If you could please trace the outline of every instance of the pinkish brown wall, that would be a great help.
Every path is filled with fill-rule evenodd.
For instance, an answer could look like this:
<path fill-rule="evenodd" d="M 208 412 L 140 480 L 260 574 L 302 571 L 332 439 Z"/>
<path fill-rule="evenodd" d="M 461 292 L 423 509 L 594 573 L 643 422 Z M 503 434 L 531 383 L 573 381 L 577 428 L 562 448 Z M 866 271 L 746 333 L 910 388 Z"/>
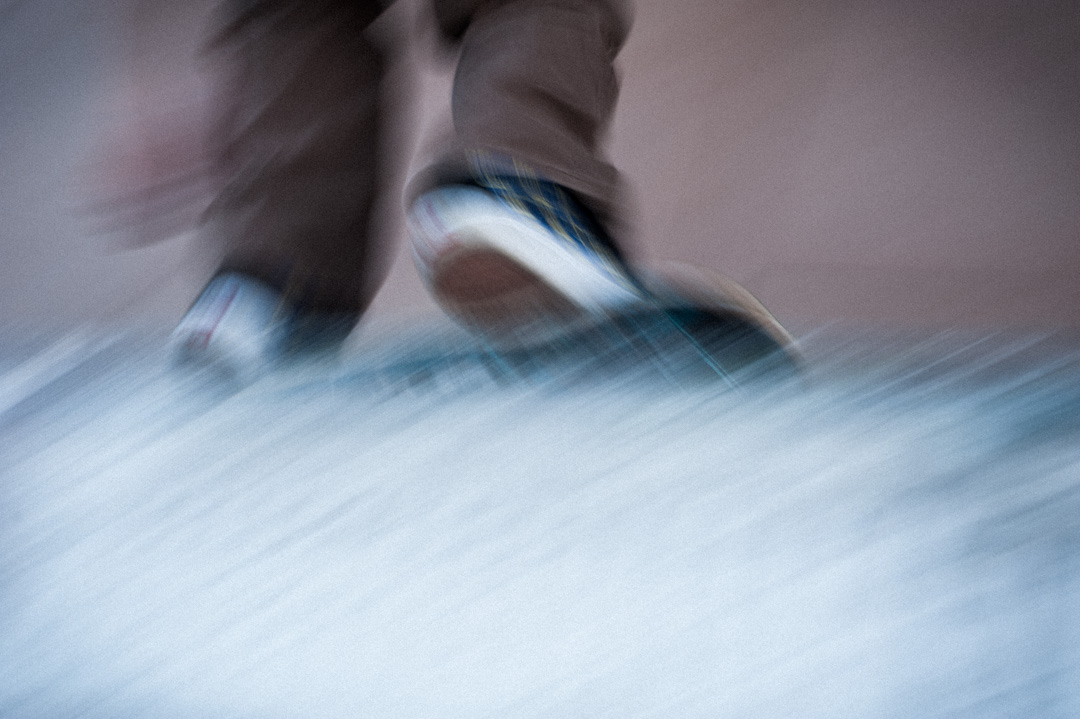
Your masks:
<path fill-rule="evenodd" d="M 741 280 L 786 322 L 803 327 L 834 320 L 883 325 L 1080 328 L 1080 3 L 1001 0 L 639 0 L 635 30 L 622 57 L 625 90 L 612 137 L 612 152 L 633 185 L 640 204 L 638 247 L 644 256 L 704 264 Z M 99 38 L 89 34 L 86 15 L 96 4 L 16 3 L 0 20 L 6 70 L 0 88 L 0 159 L 7 171 L 0 181 L 0 249 L 0 321 L 146 318 L 168 322 L 182 311 L 206 271 L 188 241 L 121 253 L 73 220 L 66 165 L 95 120 L 91 91 L 102 78 L 90 68 L 101 55 Z M 432 309 L 414 275 L 407 252 L 401 252 L 374 310 L 384 316 Z M 424 65 L 415 102 L 424 125 L 433 124 L 449 87 L 447 71 Z M 397 71 L 421 71 L 422 50 L 413 50 Z M 409 16 L 409 4 L 394 9 L 400 19 Z"/>
<path fill-rule="evenodd" d="M 722 271 L 744 283 L 784 321 L 803 327 L 836 320 L 889 326 L 1080 329 L 1080 4 L 1062 2 L 859 0 L 639 0 L 634 33 L 622 56 L 623 94 L 612 137 L 612 153 L 634 187 L 640 207 L 638 247 L 645 257 L 696 263 Z M 422 292 L 406 260 L 396 265 L 377 307 L 423 306 Z M 446 73 L 426 75 L 426 116 L 444 97 L 448 86 Z"/>
<path fill-rule="evenodd" d="M 619 161 L 638 186 L 643 204 L 643 239 L 649 254 L 698 262 L 727 271 L 755 291 L 781 318 L 815 322 L 841 318 L 867 322 L 948 325 L 1080 327 L 1080 3 L 995 0 L 751 0 L 744 2 L 679 0 L 639 3 L 637 33 L 624 54 L 625 87 L 614 147 Z"/>

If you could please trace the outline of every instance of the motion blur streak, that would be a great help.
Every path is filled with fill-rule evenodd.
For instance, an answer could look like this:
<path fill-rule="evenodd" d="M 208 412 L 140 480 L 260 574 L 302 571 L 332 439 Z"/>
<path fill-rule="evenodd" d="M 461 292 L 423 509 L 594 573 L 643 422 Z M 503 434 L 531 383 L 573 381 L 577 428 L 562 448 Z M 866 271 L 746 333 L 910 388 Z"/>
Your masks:
<path fill-rule="evenodd" d="M 1077 559 L 1080 475 L 1080 347 L 1048 337 L 862 335 L 836 330 L 803 339 L 812 372 L 800 386 L 773 383 L 737 391 L 639 381 L 632 368 L 611 374 L 510 377 L 478 353 L 454 352 L 456 334 L 423 333 L 412 346 L 372 336 L 343 361 L 282 370 L 237 393 L 213 396 L 169 373 L 155 338 L 122 337 L 73 363 L 69 346 L 4 337 L 0 377 L 48 376 L 0 414 L 0 716 L 8 717 L 717 717 L 1066 717 L 1080 714 L 1080 566 Z"/>

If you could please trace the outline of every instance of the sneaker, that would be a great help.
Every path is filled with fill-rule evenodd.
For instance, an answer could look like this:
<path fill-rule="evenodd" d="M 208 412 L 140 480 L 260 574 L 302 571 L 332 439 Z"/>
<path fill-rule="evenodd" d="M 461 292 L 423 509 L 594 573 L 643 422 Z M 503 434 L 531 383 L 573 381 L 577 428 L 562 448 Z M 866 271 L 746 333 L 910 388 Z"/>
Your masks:
<path fill-rule="evenodd" d="M 641 300 L 641 292 L 613 242 L 569 192 L 557 184 L 529 176 L 491 175 L 470 184 L 443 185 L 420 196 L 411 207 L 408 221 L 416 265 L 431 294 L 448 314 L 469 328 L 495 339 L 510 335 L 535 337 L 553 329 L 561 331 L 578 322 L 602 316 L 610 309 Z"/>
<path fill-rule="evenodd" d="M 356 317 L 325 313 L 305 312 L 288 301 L 281 292 L 263 281 L 239 272 L 222 272 L 213 277 L 177 326 L 171 337 L 174 359 L 178 365 L 207 369 L 224 380 L 241 385 L 249 384 L 271 368 L 306 353 L 325 352 L 339 347 L 356 323 Z"/>

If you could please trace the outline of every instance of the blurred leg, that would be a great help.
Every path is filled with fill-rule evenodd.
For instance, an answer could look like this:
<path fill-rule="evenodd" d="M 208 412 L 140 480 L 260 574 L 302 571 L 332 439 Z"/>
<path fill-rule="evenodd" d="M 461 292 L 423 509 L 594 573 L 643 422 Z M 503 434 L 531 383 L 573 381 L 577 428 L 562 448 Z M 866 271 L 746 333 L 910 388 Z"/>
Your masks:
<path fill-rule="evenodd" d="M 619 89 L 614 60 L 627 34 L 628 20 L 620 0 L 434 0 L 435 15 L 444 34 L 461 44 L 452 100 L 456 147 L 450 149 L 430 175 L 411 184 L 410 229 L 417 268 L 438 303 L 461 323 L 498 341 L 533 341 L 641 299 L 612 233 L 618 213 L 619 175 L 601 153 L 601 142 L 609 125 Z"/>
<path fill-rule="evenodd" d="M 206 215 L 213 239 L 220 242 L 224 268 L 242 271 L 263 279 L 306 308 L 358 314 L 366 306 L 383 277 L 368 227 L 376 189 L 382 57 L 363 32 L 383 8 L 379 0 L 234 0 L 223 5 L 207 55 L 217 79 L 216 118 L 211 144 L 219 193 Z"/>
<path fill-rule="evenodd" d="M 453 90 L 453 115 L 460 153 L 467 157 L 508 158 L 521 162 L 548 179 L 570 189 L 608 225 L 617 216 L 619 175 L 601 153 L 601 142 L 610 123 L 618 93 L 618 78 L 613 64 L 629 30 L 629 13 L 623 0 L 434 0 L 435 14 L 444 34 L 460 41 L 461 52 Z"/>

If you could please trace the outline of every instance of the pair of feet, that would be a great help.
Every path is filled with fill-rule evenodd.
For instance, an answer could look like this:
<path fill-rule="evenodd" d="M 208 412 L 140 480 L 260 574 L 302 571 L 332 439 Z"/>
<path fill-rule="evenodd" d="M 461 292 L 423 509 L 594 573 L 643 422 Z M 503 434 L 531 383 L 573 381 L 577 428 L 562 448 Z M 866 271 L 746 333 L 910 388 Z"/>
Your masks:
<path fill-rule="evenodd" d="M 645 294 L 622 259 L 616 246 L 574 197 L 558 185 L 532 177 L 486 176 L 482 184 L 445 185 L 420 196 L 410 210 L 408 221 L 417 268 L 434 298 L 450 316 L 469 328 L 491 338 L 540 336 L 552 328 L 562 328 L 642 300 Z M 240 272 L 221 272 L 212 279 L 172 334 L 177 358 L 186 363 L 206 365 L 244 382 L 296 353 L 331 349 L 341 344 L 359 317 L 325 315 L 291 304 L 277 288 Z"/>

